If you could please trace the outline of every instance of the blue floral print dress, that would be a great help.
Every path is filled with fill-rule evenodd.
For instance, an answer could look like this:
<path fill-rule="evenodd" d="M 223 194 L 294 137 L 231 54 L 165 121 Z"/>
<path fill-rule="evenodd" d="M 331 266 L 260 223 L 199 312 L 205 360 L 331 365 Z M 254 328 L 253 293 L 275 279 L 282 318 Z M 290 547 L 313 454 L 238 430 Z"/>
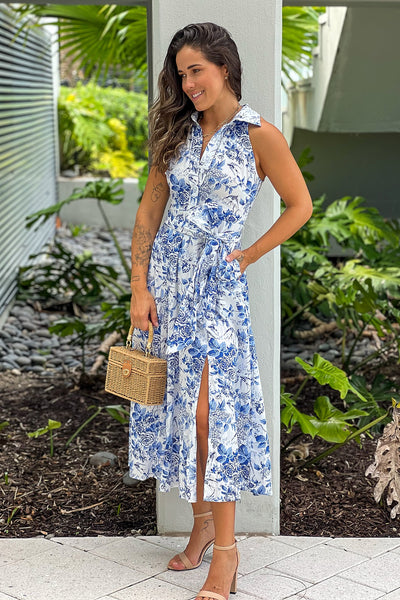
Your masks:
<path fill-rule="evenodd" d="M 155 299 L 160 326 L 154 332 L 153 353 L 167 359 L 167 387 L 163 405 L 147 407 L 131 402 L 129 446 L 129 467 L 131 476 L 138 479 L 158 478 L 160 491 L 167 491 L 172 487 L 178 487 L 180 496 L 190 502 L 196 502 L 196 410 L 201 377 L 206 356 L 209 364 L 209 427 L 208 450 L 204 487 L 204 501 L 231 501 L 240 499 L 241 490 L 247 490 L 256 495 L 271 494 L 270 456 L 263 399 L 253 335 L 250 322 L 247 279 L 245 273 L 241 275 L 239 261 L 226 262 L 226 256 L 240 245 L 242 229 L 262 182 L 257 173 L 253 151 L 248 132 L 249 124 L 260 125 L 260 116 L 246 105 L 211 138 L 202 155 L 202 131 L 195 112 L 192 116 L 193 125 L 178 157 L 172 161 L 166 174 L 170 190 L 170 202 L 167 215 L 154 240 L 148 273 L 148 288 Z M 133 342 L 136 347 L 144 347 L 147 333 L 135 329 Z"/>

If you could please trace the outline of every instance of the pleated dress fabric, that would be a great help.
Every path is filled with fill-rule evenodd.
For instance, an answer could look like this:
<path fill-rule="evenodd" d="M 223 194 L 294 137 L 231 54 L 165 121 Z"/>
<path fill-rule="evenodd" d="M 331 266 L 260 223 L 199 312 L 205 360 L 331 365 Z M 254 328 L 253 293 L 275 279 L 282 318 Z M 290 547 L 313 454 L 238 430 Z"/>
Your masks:
<path fill-rule="evenodd" d="M 226 256 L 241 245 L 241 233 L 249 211 L 262 183 L 257 173 L 253 151 L 248 132 L 249 124 L 260 125 L 260 116 L 245 104 L 234 118 L 212 137 L 202 155 L 202 132 L 196 112 L 192 114 L 193 125 L 177 159 L 172 162 L 166 174 L 170 190 L 170 200 L 167 215 L 154 240 L 148 272 L 148 288 L 156 302 L 159 324 L 154 333 L 153 350 L 156 355 L 167 359 L 167 386 L 163 405 L 147 407 L 131 402 L 129 442 L 129 468 L 131 476 L 141 480 L 151 477 L 158 479 L 161 492 L 178 486 L 180 496 L 190 502 L 196 502 L 196 410 L 203 366 L 207 356 L 209 369 L 209 427 L 208 452 L 204 485 L 204 501 L 239 501 L 242 489 L 257 495 L 272 494 L 269 444 L 261 386 L 249 311 L 248 287 L 245 273 L 241 275 L 239 261 L 226 262 Z M 147 333 L 136 329 L 133 338 L 134 347 L 144 347 Z"/>

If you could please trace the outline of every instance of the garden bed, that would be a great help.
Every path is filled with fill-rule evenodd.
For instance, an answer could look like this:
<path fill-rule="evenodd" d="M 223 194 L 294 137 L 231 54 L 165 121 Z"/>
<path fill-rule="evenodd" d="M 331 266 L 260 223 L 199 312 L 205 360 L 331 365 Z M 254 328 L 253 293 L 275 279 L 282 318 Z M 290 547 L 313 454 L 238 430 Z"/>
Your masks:
<path fill-rule="evenodd" d="M 15 376 L 5 372 L 0 374 L 0 423 L 6 420 L 11 424 L 0 431 L 0 537 L 65 536 L 94 536 L 98 535 L 121 536 L 154 534 L 156 530 L 155 489 L 154 479 L 129 487 L 121 480 L 127 469 L 127 451 L 128 429 L 107 414 L 99 414 L 65 450 L 65 442 L 94 411 L 91 407 L 117 403 L 118 399 L 105 393 L 101 376 L 79 387 L 73 376 L 41 377 L 26 373 Z M 281 533 L 285 535 L 380 537 L 398 537 L 400 528 L 397 520 L 391 520 L 387 507 L 376 504 L 373 498 L 373 482 L 364 476 L 365 469 L 373 460 L 376 440 L 365 438 L 361 448 L 353 441 L 319 463 L 305 470 L 298 470 L 296 464 L 287 460 L 287 453 L 282 457 L 281 492 Z M 54 433 L 54 456 L 50 456 L 49 436 L 45 435 L 32 439 L 26 434 L 46 425 L 49 417 L 63 424 Z M 90 457 L 98 451 L 113 452 L 118 459 L 118 465 L 98 467 L 90 464 Z M 303 392 L 300 408 L 305 408 L 319 392 L 317 382 L 312 382 Z M 317 438 L 308 449 L 313 457 L 328 445 Z M 400 367 L 395 365 L 390 368 L 400 383 Z M 310 442 L 310 438 L 297 438 L 295 443 Z M 282 443 L 286 443 L 289 436 L 283 436 Z"/>

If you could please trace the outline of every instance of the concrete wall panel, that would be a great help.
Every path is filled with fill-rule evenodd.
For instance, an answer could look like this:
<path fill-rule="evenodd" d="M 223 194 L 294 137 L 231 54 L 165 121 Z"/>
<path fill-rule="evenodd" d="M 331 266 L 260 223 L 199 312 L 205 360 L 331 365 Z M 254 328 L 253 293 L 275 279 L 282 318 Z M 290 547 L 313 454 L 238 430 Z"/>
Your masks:
<path fill-rule="evenodd" d="M 157 77 L 162 65 L 167 47 L 176 30 L 190 23 L 212 21 L 222 25 L 230 31 L 237 44 L 242 59 L 244 76 L 242 101 L 246 102 L 271 122 L 280 127 L 281 0 L 255 0 L 244 5 L 241 0 L 231 0 L 229 4 L 206 0 L 199 2 L 190 0 L 183 3 L 178 0 L 154 0 L 152 8 L 153 22 L 153 44 L 154 72 Z M 279 251 L 275 250 L 250 267 L 248 273 L 250 290 L 252 323 L 255 334 L 272 449 L 274 495 L 270 497 L 254 497 L 244 493 L 237 512 L 236 526 L 237 532 L 279 533 L 279 435 L 280 427 L 279 404 L 279 346 L 280 334 Z M 243 240 L 245 247 L 262 235 L 279 215 L 279 201 L 269 182 L 265 182 L 250 214 Z M 190 505 L 179 499 L 176 489 L 167 494 L 158 492 L 158 532 L 185 532 L 191 530 Z"/>

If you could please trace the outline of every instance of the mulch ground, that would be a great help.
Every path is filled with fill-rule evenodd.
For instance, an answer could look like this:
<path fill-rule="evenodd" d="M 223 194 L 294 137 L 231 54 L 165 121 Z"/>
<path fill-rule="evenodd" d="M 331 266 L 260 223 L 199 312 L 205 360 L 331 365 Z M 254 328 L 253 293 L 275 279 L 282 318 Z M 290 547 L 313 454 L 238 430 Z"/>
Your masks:
<path fill-rule="evenodd" d="M 118 536 L 156 534 L 155 483 L 153 479 L 138 483 L 135 487 L 127 487 L 121 479 L 127 470 L 127 451 L 128 427 L 114 419 L 103 410 L 66 448 L 66 441 L 94 411 L 94 407 L 119 404 L 118 399 L 104 392 L 102 377 L 80 386 L 75 378 L 41 378 L 26 374 L 18 376 L 0 373 L 0 423 L 8 421 L 9 425 L 0 430 L 0 537 L 65 536 L 92 536 L 101 535 Z M 391 520 L 387 506 L 374 502 L 373 493 L 374 482 L 364 476 L 366 467 L 373 462 L 376 440 L 364 439 L 361 448 L 354 442 L 345 445 L 333 454 L 307 469 L 299 469 L 295 458 L 310 439 L 303 436 L 295 439 L 296 451 L 289 461 L 290 451 L 282 454 L 281 485 L 281 534 L 315 536 L 398 537 L 400 532 L 398 520 Z M 61 427 L 54 431 L 54 455 L 50 456 L 49 434 L 32 439 L 26 434 L 47 425 L 48 418 L 61 422 Z M 118 464 L 99 467 L 90 464 L 90 456 L 99 451 L 113 452 L 118 458 Z M 328 444 L 316 439 L 307 448 L 311 457 L 319 454 Z M 298 433 L 294 429 L 291 434 L 282 436 L 282 447 Z M 314 399 L 316 390 L 311 386 L 302 400 L 307 404 L 307 393 Z"/>
<path fill-rule="evenodd" d="M 72 536 L 92 536 L 101 535 L 118 536 L 156 534 L 155 493 L 154 479 L 140 482 L 134 487 L 126 486 L 121 479 L 127 471 L 127 450 L 128 428 L 103 411 L 65 448 L 67 440 L 94 412 L 94 407 L 119 404 L 118 398 L 103 392 L 103 381 L 95 381 L 92 386 L 80 388 L 72 380 L 40 378 L 24 374 L 16 377 L 10 374 L 0 373 L 0 424 L 6 420 L 11 424 L 0 431 L 0 537 L 29 537 L 41 535 Z M 50 439 L 48 434 L 32 439 L 27 434 L 47 425 L 49 418 L 62 423 L 61 427 L 53 432 L 54 454 L 50 456 Z M 92 466 L 89 461 L 91 456 L 100 451 L 112 452 L 119 459 L 116 466 Z"/>

